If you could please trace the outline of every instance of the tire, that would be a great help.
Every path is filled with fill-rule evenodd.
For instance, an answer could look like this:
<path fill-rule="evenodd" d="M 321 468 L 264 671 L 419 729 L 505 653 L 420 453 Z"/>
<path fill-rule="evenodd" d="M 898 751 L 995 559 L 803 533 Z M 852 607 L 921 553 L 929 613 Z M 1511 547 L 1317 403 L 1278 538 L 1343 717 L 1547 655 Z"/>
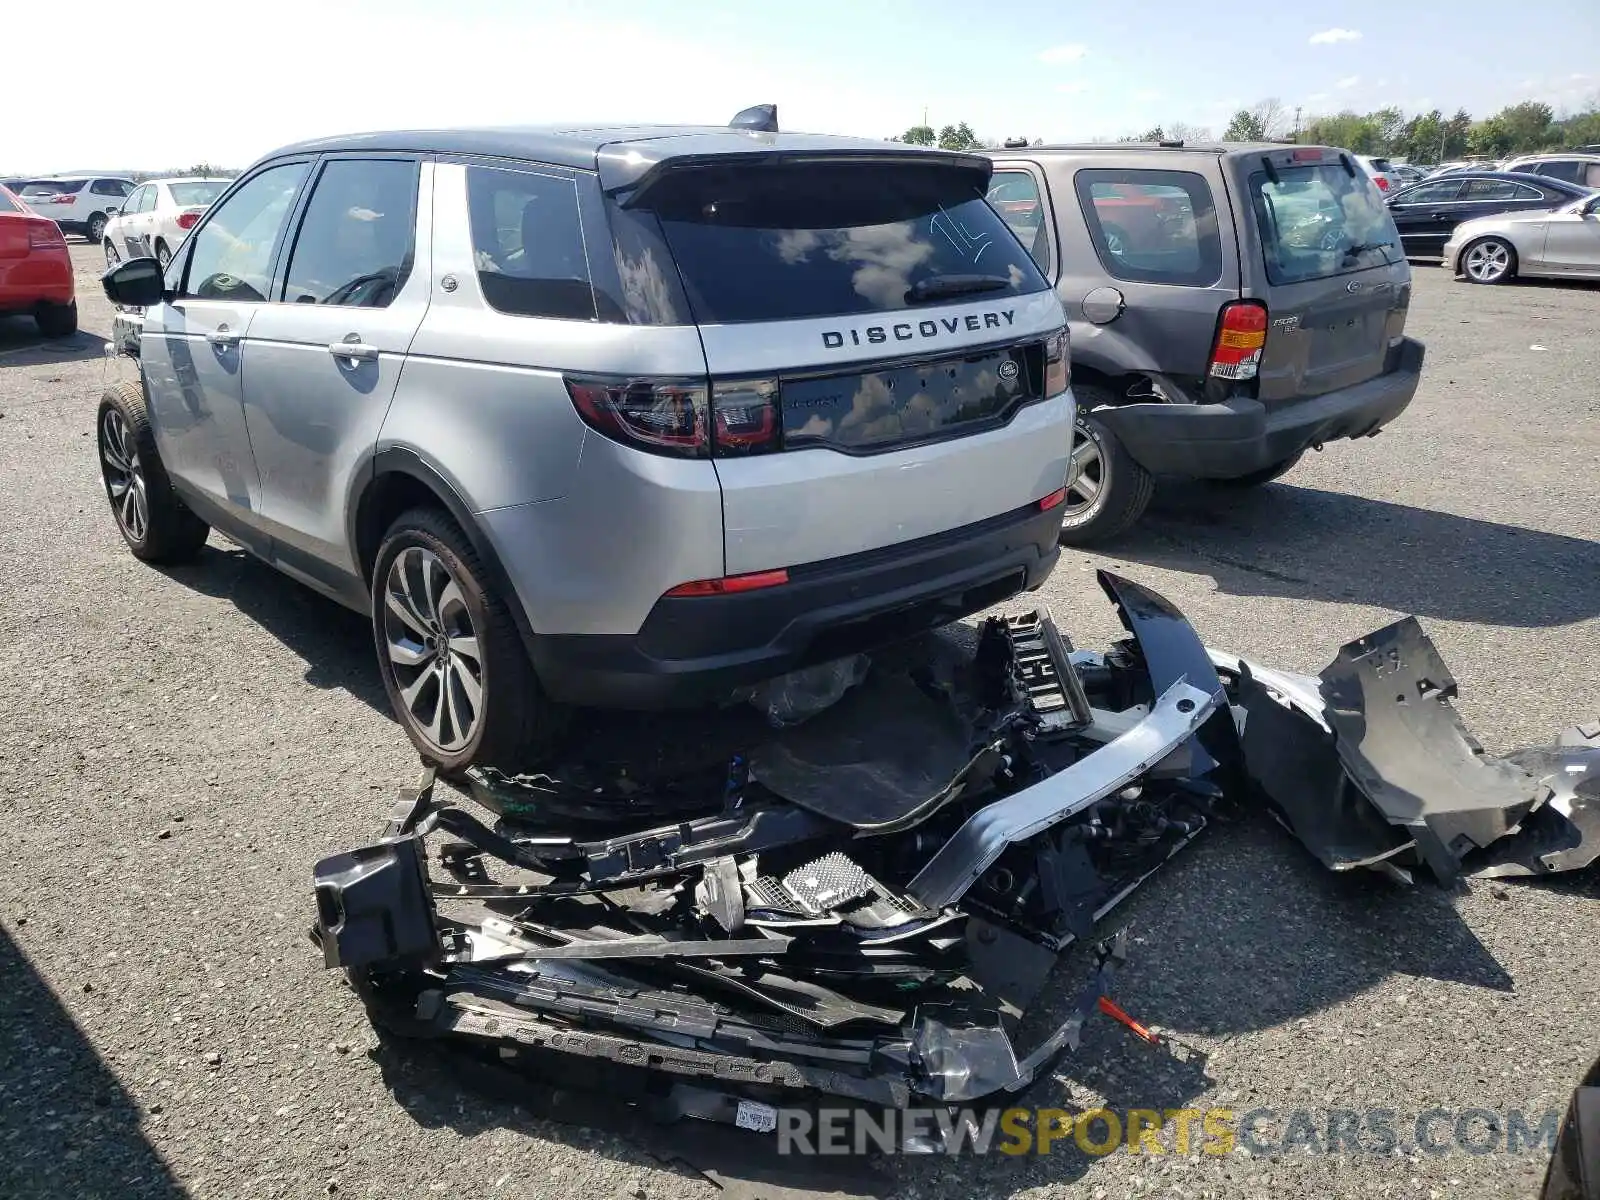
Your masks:
<path fill-rule="evenodd" d="M 474 764 L 515 772 L 532 765 L 551 751 L 564 729 L 566 711 L 548 699 L 535 674 L 505 601 L 488 589 L 488 573 L 465 534 L 447 514 L 434 508 L 417 508 L 400 515 L 383 537 L 372 572 L 372 622 L 380 673 L 394 713 L 424 760 L 454 774 Z"/>
<path fill-rule="evenodd" d="M 106 495 L 119 531 L 136 558 L 149 563 L 172 564 L 193 560 L 205 544 L 210 527 L 189 509 L 170 484 L 157 450 L 141 384 L 129 381 L 105 392 L 97 413 L 97 445 Z"/>
<path fill-rule="evenodd" d="M 1459 271 L 1472 283 L 1487 285 L 1503 284 L 1515 277 L 1517 269 L 1517 257 L 1515 249 L 1504 239 L 1497 237 L 1485 237 L 1474 240 L 1464 248 L 1458 259 Z"/>
<path fill-rule="evenodd" d="M 154 248 L 154 255 L 162 271 L 165 272 L 171 261 L 171 253 L 163 239 L 157 239 Z"/>
<path fill-rule="evenodd" d="M 94 213 L 87 223 L 85 235 L 89 243 L 97 245 L 101 242 L 108 219 L 104 213 Z"/>
<path fill-rule="evenodd" d="M 1069 487 L 1060 542 L 1065 545 L 1087 545 L 1113 537 L 1133 525 L 1145 511 L 1153 494 L 1154 481 L 1104 425 L 1087 410 L 1114 402 L 1111 393 L 1095 386 L 1074 386 L 1073 391 L 1079 408 L 1073 437 L 1074 481 Z"/>
<path fill-rule="evenodd" d="M 107 269 L 110 269 L 120 264 L 121 258 L 112 240 L 106 237 L 102 243 Z"/>
<path fill-rule="evenodd" d="M 1277 479 L 1291 471 L 1301 460 L 1305 452 L 1302 450 L 1276 463 L 1247 474 L 1231 478 L 1209 481 L 1216 486 L 1233 489 L 1241 489 L 1263 485 Z"/>
<path fill-rule="evenodd" d="M 64 304 L 43 304 L 35 311 L 35 320 L 42 335 L 48 338 L 62 338 L 69 337 L 76 333 L 78 328 L 78 312 L 75 300 Z"/>

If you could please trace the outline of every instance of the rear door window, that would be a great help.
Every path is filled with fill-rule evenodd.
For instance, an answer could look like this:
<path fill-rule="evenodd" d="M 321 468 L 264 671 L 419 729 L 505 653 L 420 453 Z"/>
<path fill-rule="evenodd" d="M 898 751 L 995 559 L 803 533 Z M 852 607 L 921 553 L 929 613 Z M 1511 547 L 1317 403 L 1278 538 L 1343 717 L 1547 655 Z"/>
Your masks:
<path fill-rule="evenodd" d="M 403 286 L 412 268 L 419 164 L 412 160 L 351 159 L 329 161 L 318 176 L 291 252 L 283 300 L 290 303 L 377 308 L 386 307 Z"/>
<path fill-rule="evenodd" d="M 478 280 L 486 302 L 497 311 L 513 315 L 592 321 L 598 316 L 590 277 L 575 178 L 561 174 L 474 166 L 467 169 L 469 211 Z"/>
<path fill-rule="evenodd" d="M 1461 199 L 1465 201 L 1493 201 L 1515 199 L 1517 194 L 1517 186 L 1514 182 L 1502 180 L 1477 179 L 1468 181 L 1462 191 Z"/>
<path fill-rule="evenodd" d="M 987 198 L 1003 220 L 1017 236 L 1041 270 L 1047 272 L 1052 268 L 1046 207 L 1041 196 L 1037 179 L 1029 170 L 997 170 L 993 174 Z"/>
<path fill-rule="evenodd" d="M 656 220 L 679 271 L 692 315 L 700 324 L 776 321 L 894 311 L 961 300 L 998 299 L 1048 290 L 1039 269 L 986 200 L 977 173 L 907 158 L 875 163 L 821 162 L 798 168 L 724 164 L 678 169 L 649 189 L 639 207 L 615 209 L 613 221 Z"/>
<path fill-rule="evenodd" d="M 1573 183 L 1578 183 L 1582 181 L 1581 170 L 1582 164 L 1575 160 L 1557 160 L 1538 163 L 1532 168 L 1539 174 Z"/>
<path fill-rule="evenodd" d="M 1213 196 L 1205 179 L 1196 173 L 1161 170 L 1084 169 L 1075 173 L 1074 184 L 1098 259 L 1110 276 L 1127 281 L 1188 286 L 1209 286 L 1221 279 L 1222 255 Z"/>
<path fill-rule="evenodd" d="M 1259 171 L 1249 175 L 1249 190 L 1269 281 L 1278 285 L 1329 277 L 1400 261 L 1401 255 L 1396 228 L 1374 183 L 1362 171 L 1348 172 L 1341 163 L 1277 167 L 1276 180 Z"/>
<path fill-rule="evenodd" d="M 124 197 L 128 195 L 132 186 L 122 181 L 106 179 L 98 179 L 93 182 L 90 189 L 91 193 L 96 195 L 118 197 Z"/>

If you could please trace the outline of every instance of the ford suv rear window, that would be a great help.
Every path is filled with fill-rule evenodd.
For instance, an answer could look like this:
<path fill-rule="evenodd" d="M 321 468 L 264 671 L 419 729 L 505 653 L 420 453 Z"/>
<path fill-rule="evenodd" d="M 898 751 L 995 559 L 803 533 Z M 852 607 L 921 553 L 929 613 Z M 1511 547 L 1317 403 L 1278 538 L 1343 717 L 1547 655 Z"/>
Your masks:
<path fill-rule="evenodd" d="M 1363 171 L 1349 172 L 1339 163 L 1277 168 L 1276 179 L 1257 171 L 1249 177 L 1250 195 L 1270 283 L 1283 284 L 1323 278 L 1397 262 L 1403 257 L 1396 228 L 1378 190 Z"/>
<path fill-rule="evenodd" d="M 701 324 L 773 321 L 893 311 L 975 297 L 998 299 L 1046 290 L 1048 285 L 1023 247 L 986 201 L 972 174 L 913 162 L 809 163 L 803 168 L 730 165 L 682 168 L 649 190 L 646 213 L 625 206 L 614 212 L 613 222 L 655 219 L 677 266 L 692 315 Z"/>
<path fill-rule="evenodd" d="M 1191 172 L 1136 169 L 1086 169 L 1075 172 L 1074 185 L 1096 254 L 1109 275 L 1126 281 L 1204 287 L 1217 283 L 1222 271 L 1222 252 L 1213 197 L 1204 177 Z"/>

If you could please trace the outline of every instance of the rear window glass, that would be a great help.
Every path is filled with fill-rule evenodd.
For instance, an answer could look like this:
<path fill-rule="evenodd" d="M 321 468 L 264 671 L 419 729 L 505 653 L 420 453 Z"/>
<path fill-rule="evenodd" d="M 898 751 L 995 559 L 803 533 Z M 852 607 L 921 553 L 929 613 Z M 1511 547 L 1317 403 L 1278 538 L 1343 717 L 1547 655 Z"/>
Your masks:
<path fill-rule="evenodd" d="M 466 169 L 470 219 L 479 285 L 488 304 L 499 312 L 515 315 L 593 321 L 598 315 L 587 262 L 576 183 L 570 176 L 476 166 Z"/>
<path fill-rule="evenodd" d="M 1362 172 L 1348 173 L 1341 163 L 1278 167 L 1276 182 L 1260 171 L 1249 176 L 1250 193 L 1269 281 L 1279 284 L 1329 277 L 1401 260 L 1395 225 L 1374 183 Z"/>
<path fill-rule="evenodd" d="M 1203 176 L 1180 171 L 1094 169 L 1077 171 L 1074 184 L 1096 254 L 1105 270 L 1114 277 L 1126 281 L 1206 287 L 1221 279 L 1222 255 L 1213 196 Z"/>
<path fill-rule="evenodd" d="M 1046 290 L 1048 286 L 1030 257 L 984 198 L 971 173 L 917 163 L 809 163 L 802 168 L 725 166 L 683 169 L 663 179 L 641 199 L 657 220 L 680 274 L 690 309 L 698 323 L 714 324 L 786 320 L 900 310 L 970 298 L 1000 298 Z M 624 222 L 635 217 L 626 207 L 616 214 Z"/>
<path fill-rule="evenodd" d="M 1385 158 L 1372 158 L 1368 160 L 1374 170 L 1385 173 L 1390 173 L 1393 169 L 1389 160 Z"/>
<path fill-rule="evenodd" d="M 86 181 L 82 180 L 72 180 L 70 181 L 34 181 L 23 185 L 20 194 L 24 196 L 56 195 L 61 194 L 75 194 L 83 188 Z"/>
<path fill-rule="evenodd" d="M 9 212 L 13 213 L 21 211 L 19 205 L 12 200 L 6 191 L 0 189 L 0 212 Z"/>
<path fill-rule="evenodd" d="M 213 202 L 229 184 L 219 180 L 218 182 L 190 182 L 169 184 L 168 189 L 176 205 L 182 207 L 205 206 Z"/>

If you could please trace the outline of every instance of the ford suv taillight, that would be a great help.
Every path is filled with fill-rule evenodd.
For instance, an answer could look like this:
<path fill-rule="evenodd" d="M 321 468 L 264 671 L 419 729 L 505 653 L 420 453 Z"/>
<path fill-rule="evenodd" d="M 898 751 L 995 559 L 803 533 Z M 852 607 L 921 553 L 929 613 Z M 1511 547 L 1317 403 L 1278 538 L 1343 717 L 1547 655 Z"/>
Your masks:
<path fill-rule="evenodd" d="M 1223 306 L 1208 370 L 1209 376 L 1227 380 L 1248 380 L 1256 377 L 1266 337 L 1268 318 L 1267 307 L 1258 300 L 1231 301 Z"/>

